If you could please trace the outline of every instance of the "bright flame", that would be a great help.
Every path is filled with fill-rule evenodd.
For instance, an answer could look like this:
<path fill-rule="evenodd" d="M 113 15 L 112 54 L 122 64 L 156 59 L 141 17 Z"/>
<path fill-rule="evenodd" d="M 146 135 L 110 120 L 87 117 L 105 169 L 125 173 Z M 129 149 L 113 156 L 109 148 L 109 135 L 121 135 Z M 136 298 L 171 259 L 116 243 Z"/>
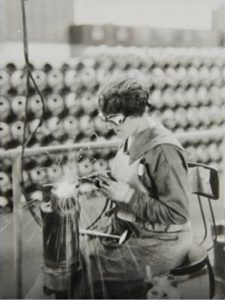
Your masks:
<path fill-rule="evenodd" d="M 75 182 L 71 182 L 66 178 L 62 179 L 64 180 L 58 182 L 54 184 L 54 188 L 52 192 L 54 194 L 59 198 L 67 198 L 76 196 L 77 192 L 76 184 Z"/>

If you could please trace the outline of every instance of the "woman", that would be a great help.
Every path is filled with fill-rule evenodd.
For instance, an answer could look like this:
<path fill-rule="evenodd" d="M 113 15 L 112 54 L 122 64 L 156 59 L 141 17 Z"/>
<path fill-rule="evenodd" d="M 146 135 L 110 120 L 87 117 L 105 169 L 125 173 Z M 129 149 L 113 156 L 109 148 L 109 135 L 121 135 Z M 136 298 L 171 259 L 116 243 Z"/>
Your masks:
<path fill-rule="evenodd" d="M 115 158 L 110 177 L 101 177 L 100 193 L 114 203 L 114 209 L 107 215 L 108 221 L 103 225 L 104 231 L 120 235 L 127 229 L 129 233 L 127 241 L 121 245 L 114 241 L 110 240 L 90 239 L 85 248 L 85 258 L 90 260 L 92 277 L 94 282 L 94 289 L 97 297 L 114 298 L 145 298 L 143 283 L 146 278 L 146 266 L 149 266 L 153 276 L 167 273 L 182 263 L 191 246 L 192 237 L 189 219 L 189 201 L 190 195 L 188 183 L 187 166 L 183 148 L 171 133 L 160 124 L 156 123 L 146 111 L 148 105 L 149 89 L 139 80 L 125 76 L 109 82 L 103 86 L 99 93 L 99 103 L 100 115 L 114 130 L 123 141 L 121 146 Z"/>

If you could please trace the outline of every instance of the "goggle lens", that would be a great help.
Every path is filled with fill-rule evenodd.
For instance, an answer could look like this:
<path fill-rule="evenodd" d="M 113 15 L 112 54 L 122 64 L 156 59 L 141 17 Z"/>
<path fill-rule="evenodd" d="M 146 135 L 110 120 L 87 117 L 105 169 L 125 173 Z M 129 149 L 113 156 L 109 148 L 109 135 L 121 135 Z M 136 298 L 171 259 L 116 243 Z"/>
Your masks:
<path fill-rule="evenodd" d="M 126 117 L 120 114 L 119 115 L 105 116 L 101 113 L 100 112 L 99 116 L 103 121 L 108 122 L 112 124 L 117 126 L 124 122 L 126 118 Z"/>

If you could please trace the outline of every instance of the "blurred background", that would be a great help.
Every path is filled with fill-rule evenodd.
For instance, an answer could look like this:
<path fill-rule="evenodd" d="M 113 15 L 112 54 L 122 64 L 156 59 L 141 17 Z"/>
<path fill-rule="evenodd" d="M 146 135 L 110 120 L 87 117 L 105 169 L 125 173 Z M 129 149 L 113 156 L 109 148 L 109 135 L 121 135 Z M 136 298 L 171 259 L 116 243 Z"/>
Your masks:
<path fill-rule="evenodd" d="M 167 128 L 180 135 L 185 132 L 199 132 L 203 130 L 220 130 L 225 126 L 225 0 L 44 0 L 25 0 L 30 66 L 33 76 L 45 102 L 31 83 L 27 91 L 25 70 L 21 2 L 13 0 L 0 0 L 0 150 L 14 149 L 22 144 L 25 119 L 28 124 L 24 135 L 30 138 L 28 147 L 68 144 L 91 141 L 112 141 L 116 138 L 113 132 L 107 129 L 98 117 L 97 102 L 97 91 L 104 81 L 111 76 L 124 73 L 144 77 L 149 86 L 151 100 L 155 108 L 152 113 L 153 117 L 160 120 Z M 113 147 L 99 151 L 88 149 L 78 163 L 75 153 L 42 154 L 24 159 L 23 175 L 24 181 L 24 196 L 21 200 L 24 207 L 23 230 L 23 296 L 25 297 L 34 284 L 42 266 L 42 241 L 41 230 L 27 210 L 25 196 L 32 200 L 33 210 L 37 211 L 42 199 L 41 187 L 44 183 L 57 179 L 62 173 L 71 169 L 71 161 L 80 176 L 96 171 L 109 168 L 116 151 Z M 1 158 L 0 167 L 0 298 L 13 298 L 13 237 L 12 214 L 13 209 L 12 192 L 12 162 L 7 158 Z M 183 143 L 189 160 L 213 166 L 218 170 L 221 181 L 220 199 L 213 204 L 217 221 L 224 219 L 224 140 L 220 135 L 214 134 Z M 82 193 L 85 197 L 83 206 L 89 222 L 95 219 L 102 207 L 91 185 L 83 184 Z M 193 203 L 192 214 L 197 236 L 202 234 L 202 225 L 199 220 L 199 211 Z M 35 131 L 42 116 L 45 122 Z M 26 96 L 28 99 L 28 111 L 25 115 Z M 212 220 L 207 216 L 209 232 Z M 214 261 L 212 250 L 210 258 Z M 43 104 L 46 112 L 43 116 Z M 225 266 L 221 273 L 225 274 Z"/>

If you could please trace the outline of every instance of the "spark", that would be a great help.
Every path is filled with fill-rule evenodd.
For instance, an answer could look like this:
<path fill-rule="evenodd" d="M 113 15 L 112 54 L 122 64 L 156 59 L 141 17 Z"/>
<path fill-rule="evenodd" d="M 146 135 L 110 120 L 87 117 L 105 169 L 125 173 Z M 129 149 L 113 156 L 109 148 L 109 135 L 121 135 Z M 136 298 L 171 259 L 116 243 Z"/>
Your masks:
<path fill-rule="evenodd" d="M 58 182 L 54 184 L 54 187 L 52 193 L 59 198 L 67 199 L 71 197 L 74 197 L 74 193 L 75 193 L 77 189 L 75 184 L 76 183 L 67 179 L 69 178 L 63 178 L 63 180 Z"/>

